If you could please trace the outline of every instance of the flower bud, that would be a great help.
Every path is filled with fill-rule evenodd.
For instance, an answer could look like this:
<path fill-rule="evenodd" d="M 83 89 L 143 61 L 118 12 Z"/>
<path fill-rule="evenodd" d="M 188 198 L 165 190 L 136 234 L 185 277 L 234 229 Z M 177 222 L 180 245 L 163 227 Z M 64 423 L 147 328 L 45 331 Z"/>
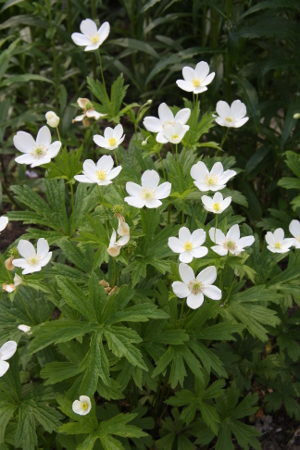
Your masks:
<path fill-rule="evenodd" d="M 152 100 L 150 98 L 147 102 L 147 104 L 151 105 L 152 104 Z"/>
<path fill-rule="evenodd" d="M 102 285 L 105 287 L 109 287 L 109 283 L 105 280 L 104 279 L 100 281 L 99 283 L 100 287 Z"/>
<path fill-rule="evenodd" d="M 58 125 L 60 121 L 60 118 L 52 111 L 50 111 L 45 114 L 45 116 L 47 121 L 47 125 L 49 125 L 51 127 L 56 128 Z"/>
<path fill-rule="evenodd" d="M 106 290 L 104 291 L 108 293 L 113 289 L 111 287 L 107 287 L 103 290 Z"/>
<path fill-rule="evenodd" d="M 293 118 L 296 119 L 300 119 L 300 113 L 297 113 L 293 115 Z"/>
<path fill-rule="evenodd" d="M 114 286 L 114 288 L 110 291 L 108 295 L 111 295 L 117 290 L 118 286 Z"/>
<path fill-rule="evenodd" d="M 147 142 L 150 136 L 149 136 L 144 140 L 142 142 L 142 146 L 146 146 L 147 144 Z"/>

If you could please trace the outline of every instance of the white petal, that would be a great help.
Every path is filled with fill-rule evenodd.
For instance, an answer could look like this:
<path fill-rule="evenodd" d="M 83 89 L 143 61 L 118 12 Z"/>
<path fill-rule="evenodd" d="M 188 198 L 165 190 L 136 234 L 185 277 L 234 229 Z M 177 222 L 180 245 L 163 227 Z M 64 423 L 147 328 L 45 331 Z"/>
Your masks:
<path fill-rule="evenodd" d="M 98 49 L 100 45 L 100 42 L 86 46 L 86 49 L 85 47 L 84 51 L 92 51 Z"/>
<path fill-rule="evenodd" d="M 196 88 L 195 87 L 194 92 L 195 94 L 199 94 L 204 92 L 208 90 L 207 87 L 203 86 L 201 86 Z"/>
<path fill-rule="evenodd" d="M 116 237 L 117 237 L 115 229 L 113 229 L 112 234 L 110 240 L 109 246 L 113 246 L 114 245 L 116 241 Z"/>
<path fill-rule="evenodd" d="M 233 170 L 226 170 L 220 177 L 218 180 L 218 183 L 222 184 L 226 184 L 230 178 L 231 178 L 236 175 L 236 172 Z"/>
<path fill-rule="evenodd" d="M 80 25 L 80 30 L 84 35 L 89 36 L 92 34 L 96 34 L 97 32 L 97 28 L 96 24 L 93 20 L 89 19 L 86 19 L 82 21 Z"/>
<path fill-rule="evenodd" d="M 207 255 L 208 251 L 208 249 L 206 247 L 202 246 L 201 247 L 193 248 L 190 253 L 194 258 L 201 258 Z"/>
<path fill-rule="evenodd" d="M 18 324 L 18 328 L 21 332 L 22 331 L 26 333 L 30 331 L 31 329 L 31 327 L 23 324 L 19 325 Z"/>
<path fill-rule="evenodd" d="M 110 30 L 110 26 L 108 22 L 104 22 L 101 26 L 99 30 L 98 29 L 98 34 L 100 38 L 99 43 L 100 46 L 107 38 L 109 34 Z"/>
<path fill-rule="evenodd" d="M 15 135 L 13 139 L 14 145 L 17 149 L 23 153 L 30 153 L 35 147 L 35 142 L 33 138 L 29 133 L 21 131 L 18 131 L 16 135 Z"/>
<path fill-rule="evenodd" d="M 114 164 L 114 162 L 113 158 L 109 155 L 104 155 L 98 160 L 96 165 L 98 170 L 99 169 L 109 172 L 110 172 Z M 88 160 L 86 161 L 91 161 L 89 160 Z M 96 167 L 95 168 L 96 170 Z"/>
<path fill-rule="evenodd" d="M 283 240 L 281 244 L 281 248 L 286 250 L 287 252 L 289 248 L 294 245 L 294 238 L 287 238 Z"/>
<path fill-rule="evenodd" d="M 229 118 L 231 114 L 231 110 L 230 107 L 227 102 L 223 101 L 219 101 L 216 106 L 216 110 L 219 116 L 223 119 L 224 119 L 229 116 Z"/>
<path fill-rule="evenodd" d="M 122 246 L 121 247 L 125 245 L 129 242 L 130 238 L 130 234 L 126 234 L 126 235 L 121 237 L 116 243 L 116 245 Z"/>
<path fill-rule="evenodd" d="M 213 199 L 211 197 L 204 195 L 201 198 L 201 199 L 206 210 L 211 211 L 214 203 Z"/>
<path fill-rule="evenodd" d="M 182 263 L 186 263 L 187 264 L 191 262 L 192 262 L 193 258 L 192 254 L 190 253 L 192 252 L 190 252 L 185 251 L 180 254 L 179 259 Z"/>
<path fill-rule="evenodd" d="M 222 298 L 222 294 L 221 290 L 217 287 L 212 285 L 206 285 L 203 289 L 203 294 L 209 298 L 213 300 L 219 300 Z"/>
<path fill-rule="evenodd" d="M 185 108 L 179 111 L 178 112 L 175 117 L 175 122 L 178 122 L 184 125 L 188 122 L 189 119 L 191 114 L 191 110 L 189 108 Z"/>
<path fill-rule="evenodd" d="M 187 298 L 187 304 L 190 308 L 195 309 L 199 308 L 203 303 L 204 301 L 204 296 L 202 293 L 196 294 L 198 295 L 190 294 Z"/>
<path fill-rule="evenodd" d="M 241 119 L 245 117 L 247 113 L 246 105 L 239 100 L 235 100 L 231 105 L 231 113 L 233 117 L 237 120 Z"/>
<path fill-rule="evenodd" d="M 152 208 L 150 209 L 157 208 L 162 205 L 162 202 L 160 200 L 156 199 L 152 199 L 148 200 L 145 200 L 145 206 L 148 208 Z"/>
<path fill-rule="evenodd" d="M 233 125 L 228 125 L 224 118 L 221 118 L 219 117 L 215 119 L 215 122 L 221 126 L 225 126 L 230 127 Z"/>
<path fill-rule="evenodd" d="M 34 247 L 29 241 L 21 239 L 19 242 L 17 247 L 18 249 L 19 254 L 25 258 L 28 256 L 33 255 L 31 254 L 35 255 L 35 251 Z"/>
<path fill-rule="evenodd" d="M 41 271 L 41 267 L 40 264 L 32 265 L 27 264 L 24 268 L 24 270 L 22 272 L 23 275 L 30 274 L 28 273 L 33 273 Z"/>
<path fill-rule="evenodd" d="M 283 241 L 284 237 L 284 230 L 281 228 L 279 228 L 274 231 L 274 236 L 275 242 L 279 242 Z"/>
<path fill-rule="evenodd" d="M 83 415 L 84 409 L 83 411 L 82 404 L 79 400 L 75 400 L 72 405 L 72 409 L 74 413 L 81 415 Z"/>
<path fill-rule="evenodd" d="M 20 156 L 16 158 L 15 157 L 15 161 L 19 164 L 26 164 L 28 165 L 34 162 L 36 160 L 29 154 L 24 154 Z"/>
<path fill-rule="evenodd" d="M 191 281 L 194 281 L 195 279 L 195 275 L 193 269 L 189 266 L 187 264 L 181 263 L 179 266 L 179 271 L 182 281 L 187 284 Z"/>
<path fill-rule="evenodd" d="M 220 255 L 220 256 L 224 256 L 228 254 L 228 250 L 223 247 L 223 246 L 218 245 L 216 246 L 212 246 L 211 249 L 212 250 L 216 253 Z"/>
<path fill-rule="evenodd" d="M 158 118 L 150 116 L 144 119 L 143 124 L 146 129 L 151 132 L 157 132 L 162 131 L 162 125 L 161 121 Z"/>
<path fill-rule="evenodd" d="M 239 120 L 233 123 L 233 126 L 236 128 L 238 128 L 244 125 L 249 119 L 249 117 L 245 117 L 245 118 Z"/>
<path fill-rule="evenodd" d="M 174 237 L 170 237 L 168 240 L 168 245 L 172 251 L 176 253 L 180 253 L 184 252 L 184 246 L 183 244 L 178 238 Z"/>
<path fill-rule="evenodd" d="M 50 146 L 51 142 L 51 134 L 49 129 L 46 125 L 39 130 L 36 140 L 36 145 L 39 146 L 39 145 L 43 145 L 47 147 Z"/>
<path fill-rule="evenodd" d="M 209 234 L 211 241 L 219 245 L 222 245 L 226 239 L 224 233 L 220 230 L 213 227 L 209 230 Z"/>
<path fill-rule="evenodd" d="M 205 285 L 210 285 L 214 283 L 217 277 L 217 271 L 215 266 L 209 266 L 203 270 L 197 275 L 196 279 L 201 282 Z"/>
<path fill-rule="evenodd" d="M 209 174 L 209 172 L 205 164 L 201 161 L 198 162 L 198 163 L 192 166 L 190 173 L 192 178 L 195 180 L 203 181 L 205 177 Z"/>
<path fill-rule="evenodd" d="M 46 266 L 49 262 L 52 256 L 52 252 L 49 252 L 44 258 L 39 261 L 39 265 L 42 267 Z"/>
<path fill-rule="evenodd" d="M 162 123 L 166 122 L 170 122 L 174 120 L 174 116 L 171 110 L 166 104 L 167 103 L 163 103 L 159 105 L 158 110 L 158 116 Z"/>
<path fill-rule="evenodd" d="M 158 186 L 155 191 L 155 195 L 156 199 L 162 199 L 166 198 L 170 195 L 171 189 L 171 183 L 167 182 L 165 182 Z"/>
<path fill-rule="evenodd" d="M 26 259 L 22 258 L 17 258 L 19 259 L 14 259 L 12 262 L 12 264 L 16 267 L 18 267 L 25 268 L 27 265 Z"/>
<path fill-rule="evenodd" d="M 145 206 L 145 200 L 139 197 L 125 197 L 124 200 L 131 206 L 138 207 L 136 208 L 141 208 Z"/>
<path fill-rule="evenodd" d="M 75 178 L 74 179 L 78 181 L 79 182 L 83 183 L 87 183 L 91 184 L 96 182 L 96 180 L 92 180 L 88 178 L 84 175 L 77 175 L 73 177 Z"/>
<path fill-rule="evenodd" d="M 250 246 L 254 243 L 255 239 L 254 236 L 245 236 L 247 237 L 242 237 L 237 243 L 237 245 L 239 249 L 244 249 L 242 248 Z"/>
<path fill-rule="evenodd" d="M 0 231 L 3 231 L 6 227 L 9 221 L 9 219 L 7 217 L 3 216 L 0 219 Z"/>
<path fill-rule="evenodd" d="M 202 86 L 206 86 L 210 84 L 213 80 L 215 77 L 215 72 L 213 72 L 207 76 L 201 83 Z"/>
<path fill-rule="evenodd" d="M 17 349 L 17 343 L 14 341 L 8 341 L 0 348 L 1 360 L 3 360 L 5 361 L 11 358 L 15 353 Z"/>
<path fill-rule="evenodd" d="M 117 167 L 110 171 L 110 172 L 107 176 L 107 180 L 111 180 L 118 176 L 118 175 L 122 169 L 122 168 L 123 167 L 119 166 Z"/>
<path fill-rule="evenodd" d="M 297 220 L 292 220 L 289 226 L 289 230 L 292 235 L 293 236 L 297 239 L 300 235 L 300 222 Z"/>
<path fill-rule="evenodd" d="M 187 285 L 184 283 L 177 281 L 172 283 L 172 288 L 176 296 L 180 298 L 184 298 L 188 296 L 190 293 L 190 292 Z"/>
<path fill-rule="evenodd" d="M 276 241 L 275 240 L 273 233 L 269 231 L 270 232 L 267 232 L 265 237 L 267 244 L 271 245 L 269 246 L 274 246 Z"/>
<path fill-rule="evenodd" d="M 193 248 L 200 246 L 205 242 L 206 236 L 206 232 L 202 229 L 196 229 L 192 234 L 190 239 L 193 245 Z"/>
<path fill-rule="evenodd" d="M 141 179 L 142 185 L 142 187 L 147 188 L 151 188 L 156 189 L 158 185 L 159 181 L 159 177 L 158 173 L 154 170 L 146 170 L 143 174 Z"/>
<path fill-rule="evenodd" d="M 0 377 L 1 377 L 6 373 L 9 368 L 9 363 L 8 363 L 5 361 L 0 361 Z"/>
<path fill-rule="evenodd" d="M 220 190 L 221 186 L 217 185 L 215 186 L 206 184 L 206 183 L 198 181 L 194 181 L 194 185 L 202 192 L 206 192 L 212 190 Z M 223 189 L 225 186 L 224 184 Z"/>
<path fill-rule="evenodd" d="M 40 238 L 37 242 L 37 256 L 38 254 L 41 258 L 42 259 L 48 254 L 49 250 L 49 246 L 47 240 L 43 239 L 45 238 Z"/>
<path fill-rule="evenodd" d="M 164 144 L 168 142 L 168 141 L 164 136 L 163 131 L 159 131 L 156 137 L 156 141 L 159 143 Z"/>
<path fill-rule="evenodd" d="M 204 61 L 202 61 L 198 63 L 195 68 L 195 76 L 198 78 L 202 81 L 206 78 L 209 72 L 209 65 Z"/>
<path fill-rule="evenodd" d="M 234 224 L 229 230 L 226 236 L 227 239 L 231 239 L 235 241 L 238 241 L 240 238 L 240 231 L 239 226 L 238 224 Z"/>
<path fill-rule="evenodd" d="M 190 67 L 187 66 L 182 69 L 182 73 L 184 80 L 188 82 L 192 82 L 192 81 L 195 77 L 195 70 Z"/>
<path fill-rule="evenodd" d="M 57 141 L 56 141 L 52 143 L 48 148 L 47 156 L 50 158 L 52 158 L 56 157 L 61 147 L 61 142 Z"/>
<path fill-rule="evenodd" d="M 124 140 L 125 139 L 125 135 L 122 135 L 124 136 L 117 141 L 117 145 L 115 147 L 111 147 L 111 149 L 117 148 Z"/>
<path fill-rule="evenodd" d="M 123 128 L 121 124 L 118 124 L 115 128 L 113 133 L 113 137 L 115 137 L 116 141 L 119 141 L 121 138 L 123 134 Z"/>
<path fill-rule="evenodd" d="M 76 32 L 72 34 L 71 37 L 74 43 L 79 46 L 86 46 L 90 44 L 90 39 L 86 36 L 80 33 Z"/>
<path fill-rule="evenodd" d="M 193 92 L 195 88 L 194 87 L 192 83 L 184 81 L 185 80 L 177 80 L 176 83 L 178 86 L 178 87 L 187 92 Z"/>
<path fill-rule="evenodd" d="M 179 231 L 179 240 L 184 243 L 191 240 L 191 234 L 188 228 L 186 227 L 181 227 Z"/>
<path fill-rule="evenodd" d="M 127 182 L 126 185 L 126 190 L 129 195 L 135 197 L 139 197 L 139 194 L 140 192 L 143 188 L 139 185 L 133 182 Z"/>
<path fill-rule="evenodd" d="M 220 206 L 221 208 L 221 210 L 217 213 L 221 213 L 231 204 L 232 198 L 232 197 L 228 197 L 224 199 Z"/>
<path fill-rule="evenodd" d="M 79 116 L 77 116 L 74 118 L 72 122 L 78 122 L 83 120 L 85 116 L 85 114 Z"/>
<path fill-rule="evenodd" d="M 214 175 L 219 178 L 223 173 L 224 169 L 223 170 L 223 165 L 219 162 L 218 162 L 214 164 L 210 172 L 210 175 Z"/>

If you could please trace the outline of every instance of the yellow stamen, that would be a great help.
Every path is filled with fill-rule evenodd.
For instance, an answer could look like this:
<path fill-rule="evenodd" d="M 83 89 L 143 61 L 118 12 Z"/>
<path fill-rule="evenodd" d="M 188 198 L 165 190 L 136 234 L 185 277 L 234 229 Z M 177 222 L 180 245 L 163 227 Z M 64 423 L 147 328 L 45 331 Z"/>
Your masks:
<path fill-rule="evenodd" d="M 193 293 L 195 295 L 199 294 L 202 290 L 204 287 L 203 283 L 199 281 L 195 280 L 193 281 L 191 281 L 188 285 L 188 287 L 191 293 Z"/>
<path fill-rule="evenodd" d="M 40 146 L 36 146 L 34 150 L 32 150 L 30 154 L 36 159 L 38 159 L 43 156 L 47 153 L 47 148 L 45 146 L 41 145 Z"/>
<path fill-rule="evenodd" d="M 189 241 L 188 241 L 184 243 L 184 247 L 185 251 L 190 252 L 192 250 L 193 246 L 191 242 Z"/>
<path fill-rule="evenodd" d="M 215 211 L 219 211 L 220 209 L 220 204 L 218 203 L 214 203 L 213 206 L 213 210 Z"/>
<path fill-rule="evenodd" d="M 82 402 L 81 407 L 82 405 L 82 408 L 84 411 L 88 409 L 89 406 L 87 402 Z"/>
<path fill-rule="evenodd" d="M 105 181 L 107 176 L 107 171 L 100 169 L 98 170 L 96 170 L 96 175 L 99 181 Z"/>
<path fill-rule="evenodd" d="M 226 116 L 225 118 L 225 122 L 226 121 L 230 123 L 234 122 L 234 119 L 231 117 Z"/>
<path fill-rule="evenodd" d="M 26 258 L 28 264 L 33 265 L 39 264 L 38 263 L 41 258 L 39 255 L 32 255 Z"/>
<path fill-rule="evenodd" d="M 150 200 L 155 198 L 155 190 L 152 188 L 144 188 L 140 191 L 139 195 L 145 200 Z"/>
<path fill-rule="evenodd" d="M 173 136 L 172 134 L 172 140 L 178 139 L 179 138 L 178 134 L 174 134 Z"/>
<path fill-rule="evenodd" d="M 89 38 L 92 43 L 93 44 L 97 44 L 99 42 L 100 38 L 98 34 L 93 34 L 89 36 Z"/>
<path fill-rule="evenodd" d="M 231 251 L 236 249 L 236 243 L 232 240 L 227 240 L 229 241 L 225 241 L 224 245 L 223 243 L 224 248 L 228 249 L 226 250 L 231 250 Z"/>
<path fill-rule="evenodd" d="M 276 250 L 277 249 L 281 249 L 281 242 L 276 242 L 275 245 Z"/>
<path fill-rule="evenodd" d="M 206 175 L 205 179 L 204 177 L 204 182 L 209 185 L 213 185 L 217 184 L 218 178 L 214 175 Z"/>
<path fill-rule="evenodd" d="M 111 147 L 112 147 L 116 145 L 116 139 L 113 137 L 112 137 L 108 139 L 108 142 Z"/>
<path fill-rule="evenodd" d="M 194 78 L 192 81 L 193 86 L 196 87 L 196 88 L 201 86 L 201 82 L 200 78 Z"/>

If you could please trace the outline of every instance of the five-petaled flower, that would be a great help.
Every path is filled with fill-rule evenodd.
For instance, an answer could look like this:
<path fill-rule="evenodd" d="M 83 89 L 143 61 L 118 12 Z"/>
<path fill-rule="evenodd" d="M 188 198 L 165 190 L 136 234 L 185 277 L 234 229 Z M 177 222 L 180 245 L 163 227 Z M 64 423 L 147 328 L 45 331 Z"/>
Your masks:
<path fill-rule="evenodd" d="M 216 246 L 212 246 L 211 249 L 215 252 L 221 256 L 225 256 L 229 252 L 233 255 L 237 256 L 244 251 L 244 247 L 251 246 L 255 240 L 254 236 L 247 236 L 240 238 L 240 232 L 239 225 L 236 224 L 230 228 L 226 235 L 220 230 L 213 227 L 209 230 L 209 234 L 210 238 L 213 242 L 217 244 Z"/>
<path fill-rule="evenodd" d="M 89 397 L 85 395 L 81 395 L 79 398 L 79 400 L 75 400 L 72 404 L 72 409 L 74 413 L 81 415 L 81 416 L 86 415 L 91 411 L 92 406 L 91 401 Z"/>
<path fill-rule="evenodd" d="M 206 62 L 202 61 L 196 65 L 195 69 L 186 66 L 182 70 L 182 75 L 184 79 L 176 81 L 178 87 L 188 92 L 192 92 L 195 94 L 199 94 L 204 92 L 208 89 L 206 86 L 212 82 L 215 76 L 215 71 L 209 74 L 209 70 L 210 70 L 209 66 Z"/>
<path fill-rule="evenodd" d="M 300 222 L 297 220 L 292 220 L 289 226 L 289 230 L 292 235 L 295 239 L 294 240 L 293 246 L 298 249 L 300 248 Z"/>
<path fill-rule="evenodd" d="M 104 137 L 100 135 L 94 135 L 93 138 L 94 141 L 99 147 L 104 148 L 109 150 L 113 150 L 119 146 L 123 141 L 125 139 L 125 135 L 123 135 L 123 128 L 121 124 L 119 124 L 113 129 L 109 127 L 105 128 L 104 133 Z"/>
<path fill-rule="evenodd" d="M 6 361 L 9 359 L 14 355 L 17 349 L 17 343 L 14 341 L 8 341 L 0 347 L 0 377 L 1 377 L 6 373 L 9 368 L 9 363 Z"/>
<path fill-rule="evenodd" d="M 215 120 L 218 124 L 222 126 L 229 127 L 238 128 L 244 125 L 249 119 L 249 117 L 245 117 L 247 113 L 246 105 L 239 100 L 232 101 L 231 107 L 226 101 L 219 101 L 216 106 L 216 110 L 218 115 Z"/>
<path fill-rule="evenodd" d="M 21 131 L 17 132 L 13 139 L 14 144 L 17 149 L 24 154 L 15 158 L 15 161 L 20 164 L 31 164 L 31 167 L 34 167 L 49 163 L 51 159 L 57 156 L 61 146 L 61 142 L 56 141 L 51 144 L 51 134 L 49 129 L 46 125 L 39 130 L 36 140 L 35 142 L 33 138 L 29 133 Z"/>
<path fill-rule="evenodd" d="M 118 175 L 122 169 L 121 165 L 113 169 L 114 162 L 112 156 L 104 155 L 98 160 L 96 164 L 90 159 L 84 161 L 83 166 L 83 175 L 76 175 L 74 178 L 78 181 L 84 183 L 96 183 L 99 185 L 108 185 L 112 183 L 111 180 L 118 176 Z"/>
<path fill-rule="evenodd" d="M 210 266 L 200 272 L 196 277 L 191 267 L 186 264 L 181 263 L 179 267 L 179 271 L 182 282 L 177 281 L 172 283 L 172 288 L 175 294 L 180 298 L 187 298 L 187 305 L 193 309 L 199 308 L 204 303 L 204 296 L 206 296 L 213 300 L 220 300 L 222 296 L 221 290 L 217 287 L 213 285 L 217 277 L 217 272 L 216 267 Z"/>
<path fill-rule="evenodd" d="M 164 143 L 171 142 L 164 135 L 163 131 L 167 125 L 171 125 L 174 127 L 176 123 L 180 123 L 185 131 L 188 131 L 190 127 L 186 124 L 189 119 L 191 112 L 190 108 L 185 108 L 181 110 L 174 116 L 171 110 L 165 103 L 161 103 L 158 108 L 158 118 L 151 116 L 145 118 L 143 122 L 146 129 L 151 132 L 157 133 L 156 141 L 160 143 Z"/>
<path fill-rule="evenodd" d="M 168 238 L 168 245 L 174 253 L 180 253 L 179 260 L 185 263 L 189 263 L 195 258 L 202 258 L 208 253 L 208 249 L 201 245 L 205 242 L 206 236 L 206 232 L 202 229 L 198 229 L 191 233 L 188 228 L 182 227 L 179 231 L 179 238 L 173 237 Z"/>
<path fill-rule="evenodd" d="M 79 46 L 85 46 L 85 51 L 90 51 L 98 49 L 101 44 L 105 41 L 109 34 L 110 30 L 110 26 L 108 22 L 104 22 L 98 30 L 96 23 L 90 19 L 86 19 L 81 22 L 80 27 L 81 33 L 72 33 L 71 37 L 74 43 Z"/>
<path fill-rule="evenodd" d="M 215 214 L 221 214 L 230 204 L 232 200 L 232 197 L 226 197 L 224 200 L 222 195 L 220 192 L 216 192 L 212 198 L 208 196 L 204 195 L 201 197 L 204 207 L 206 210 Z"/>
<path fill-rule="evenodd" d="M 273 233 L 269 231 L 268 233 L 267 231 L 265 238 L 268 245 L 267 246 L 268 250 L 269 250 L 273 253 L 285 253 L 289 251 L 291 246 L 295 245 L 295 239 L 293 238 L 284 238 L 284 231 L 282 228 L 278 228 Z"/>
<path fill-rule="evenodd" d="M 72 121 L 73 123 L 76 122 L 83 121 L 86 117 L 87 119 L 94 118 L 92 119 L 98 120 L 102 117 L 108 116 L 106 115 L 108 114 L 103 114 L 96 111 L 95 110 L 93 105 L 89 99 L 85 98 L 78 98 L 77 101 L 79 107 L 83 110 L 83 114 L 75 117 Z"/>
<path fill-rule="evenodd" d="M 171 183 L 165 182 L 158 186 L 159 182 L 159 177 L 158 173 L 154 170 L 146 170 L 142 176 L 141 180 L 142 186 L 139 185 L 133 182 L 126 182 L 126 191 L 130 196 L 123 199 L 130 205 L 139 208 L 146 206 L 148 208 L 156 208 L 162 205 L 161 199 L 163 199 L 169 196 L 171 191 Z"/>
<path fill-rule="evenodd" d="M 224 171 L 223 166 L 220 162 L 215 163 L 210 172 L 207 168 L 205 164 L 200 160 L 198 163 L 192 166 L 190 174 L 194 181 L 195 186 L 202 192 L 213 191 L 218 191 L 224 189 L 228 180 L 237 174 L 234 170 L 228 170 Z"/>
<path fill-rule="evenodd" d="M 33 245 L 29 241 L 21 239 L 18 244 L 18 253 L 24 258 L 15 259 L 11 262 L 15 267 L 19 267 L 23 269 L 22 275 L 40 271 L 42 267 L 46 266 L 50 260 L 52 256 L 52 252 L 49 252 L 49 247 L 48 243 L 44 238 L 40 238 L 37 242 L 37 252 Z"/>
<path fill-rule="evenodd" d="M 175 123 L 174 126 L 169 124 L 165 127 L 163 131 L 163 135 L 166 140 L 166 141 L 171 143 L 176 144 L 180 143 L 183 138 L 188 130 L 187 126 L 180 123 Z"/>

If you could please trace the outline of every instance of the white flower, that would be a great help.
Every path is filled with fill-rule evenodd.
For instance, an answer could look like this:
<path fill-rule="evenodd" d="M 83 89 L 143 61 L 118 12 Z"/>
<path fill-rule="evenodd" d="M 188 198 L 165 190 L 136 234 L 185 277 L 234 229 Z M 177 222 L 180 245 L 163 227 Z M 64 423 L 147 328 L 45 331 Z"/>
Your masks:
<path fill-rule="evenodd" d="M 300 222 L 297 220 L 292 220 L 289 226 L 289 229 L 290 233 L 295 237 L 293 246 L 295 246 L 298 250 L 300 247 Z"/>
<path fill-rule="evenodd" d="M 208 89 L 206 86 L 212 82 L 215 76 L 215 71 L 209 74 L 209 70 L 210 70 L 209 66 L 206 62 L 202 61 L 196 65 L 195 69 L 188 67 L 184 67 L 182 70 L 182 75 L 185 80 L 177 80 L 176 82 L 179 88 L 183 89 L 184 91 L 191 92 L 195 94 L 199 94 L 204 92 Z"/>
<path fill-rule="evenodd" d="M 9 221 L 9 219 L 5 216 L 1 216 L 0 219 L 0 232 L 2 232 L 6 227 Z"/>
<path fill-rule="evenodd" d="M 91 411 L 92 406 L 91 401 L 89 397 L 84 395 L 80 395 L 79 400 L 75 400 L 72 405 L 72 409 L 74 413 L 81 415 L 81 416 L 86 415 Z"/>
<path fill-rule="evenodd" d="M 18 244 L 18 252 L 23 258 L 13 260 L 12 263 L 15 267 L 19 267 L 23 269 L 22 275 L 26 274 L 40 271 L 42 267 L 46 266 L 50 260 L 52 256 L 52 252 L 49 252 L 49 246 L 47 242 L 44 238 L 40 238 L 37 242 L 37 251 L 35 251 L 34 247 L 29 241 L 21 239 Z"/>
<path fill-rule="evenodd" d="M 113 129 L 109 127 L 105 128 L 104 133 L 104 137 L 100 135 L 94 135 L 93 138 L 94 141 L 98 146 L 109 150 L 113 150 L 119 146 L 123 141 L 125 139 L 125 135 L 123 135 L 123 128 L 121 124 L 119 124 Z"/>
<path fill-rule="evenodd" d="M 6 373 L 9 368 L 9 363 L 5 362 L 9 359 L 14 355 L 17 349 L 17 343 L 14 341 L 7 341 L 0 349 L 0 377 L 1 377 Z"/>
<path fill-rule="evenodd" d="M 228 170 L 224 171 L 223 166 L 220 162 L 215 163 L 212 168 L 210 172 L 202 161 L 199 161 L 197 164 L 193 165 L 190 172 L 191 176 L 195 181 L 194 182 L 195 186 L 202 192 L 210 191 L 218 191 L 223 189 L 226 185 L 230 178 L 231 178 L 237 174 L 234 170 Z"/>
<path fill-rule="evenodd" d="M 108 114 L 103 114 L 96 111 L 95 110 L 93 105 L 88 98 L 79 98 L 78 97 L 77 102 L 80 108 L 83 109 L 83 114 L 75 117 L 72 121 L 73 123 L 76 122 L 82 121 L 86 118 L 95 118 L 93 119 L 98 120 L 102 117 L 108 116 L 106 115 Z"/>
<path fill-rule="evenodd" d="M 205 195 L 202 196 L 201 199 L 203 203 L 204 207 L 207 211 L 212 212 L 216 214 L 221 214 L 230 204 L 232 200 L 232 197 L 228 197 L 224 199 L 223 198 L 222 194 L 220 192 L 216 192 L 213 198 L 209 197 Z"/>
<path fill-rule="evenodd" d="M 218 116 L 215 121 L 222 126 L 238 128 L 244 125 L 249 119 L 249 117 L 245 117 L 247 113 L 246 105 L 239 100 L 234 100 L 230 107 L 227 102 L 223 101 L 219 101 L 216 106 L 216 110 L 218 114 Z"/>
<path fill-rule="evenodd" d="M 51 111 L 50 111 L 45 114 L 45 117 L 47 121 L 47 125 L 52 126 L 50 127 L 56 128 L 58 125 L 60 121 L 60 119 L 56 114 L 55 112 Z"/>
<path fill-rule="evenodd" d="M 96 24 L 93 20 L 89 19 L 84 19 L 80 25 L 80 29 L 81 33 L 72 33 L 71 37 L 74 43 L 79 46 L 85 46 L 85 51 L 89 51 L 98 49 L 101 44 L 105 41 L 109 34 L 110 30 L 110 26 L 108 22 L 104 22 L 98 30 Z"/>
<path fill-rule="evenodd" d="M 123 199 L 130 205 L 139 208 L 146 206 L 148 208 L 156 208 L 163 204 L 160 200 L 165 198 L 169 196 L 171 191 L 171 183 L 165 182 L 158 186 L 159 181 L 159 177 L 158 173 L 154 170 L 146 170 L 142 176 L 141 180 L 142 186 L 140 186 L 133 182 L 126 182 L 126 191 L 130 196 Z"/>
<path fill-rule="evenodd" d="M 111 184 L 113 179 L 119 174 L 123 167 L 119 166 L 113 169 L 112 168 L 114 164 L 113 157 L 105 155 L 98 160 L 96 164 L 90 159 L 84 161 L 83 166 L 83 171 L 84 175 L 76 175 L 74 178 L 78 181 L 84 183 L 96 183 L 99 185 L 107 185 Z"/>
<path fill-rule="evenodd" d="M 18 325 L 18 329 L 21 331 L 25 332 L 26 333 L 30 332 L 31 328 L 32 327 L 22 324 L 20 325 Z"/>
<path fill-rule="evenodd" d="M 175 237 L 170 237 L 168 240 L 168 245 L 174 253 L 180 253 L 179 260 L 185 263 L 189 263 L 195 258 L 202 258 L 208 253 L 208 249 L 201 245 L 205 242 L 206 236 L 206 232 L 202 229 L 198 229 L 191 233 L 186 227 L 182 227 L 179 231 L 179 239 Z"/>
<path fill-rule="evenodd" d="M 33 138 L 28 132 L 18 131 L 13 140 L 15 147 L 21 152 L 25 154 L 18 157 L 14 160 L 20 164 L 31 164 L 31 167 L 34 167 L 49 163 L 58 153 L 61 146 L 61 142 L 56 141 L 51 144 L 51 134 L 49 129 L 46 125 L 39 130 L 36 140 L 35 142 Z"/>
<path fill-rule="evenodd" d="M 239 225 L 235 224 L 237 225 L 232 226 L 227 233 L 226 238 L 222 231 L 213 227 L 209 231 L 210 239 L 218 245 L 211 247 L 212 250 L 221 256 L 225 256 L 229 252 L 234 255 L 237 256 L 243 251 L 245 247 L 251 246 L 255 240 L 254 236 L 248 236 L 240 238 L 240 232 Z"/>
<path fill-rule="evenodd" d="M 273 253 L 285 253 L 289 251 L 291 246 L 295 245 L 295 240 L 294 238 L 290 238 L 284 239 L 284 231 L 282 228 L 278 228 L 273 233 L 269 231 L 266 235 L 265 238 L 268 245 L 267 246 L 268 250 L 269 250 Z"/>
<path fill-rule="evenodd" d="M 117 241 L 117 235 L 115 230 L 113 228 L 113 230 L 110 241 L 109 246 L 107 249 L 107 253 L 108 252 L 110 256 L 115 257 L 119 255 L 120 253 L 121 247 L 122 247 L 128 243 L 130 239 L 130 235 L 129 233 L 123 236 Z"/>
<path fill-rule="evenodd" d="M 150 116 L 144 119 L 143 123 L 146 129 L 151 132 L 158 133 L 156 137 L 156 141 L 160 143 L 166 143 L 169 141 L 164 137 L 163 132 L 167 125 L 175 125 L 175 123 L 180 123 L 186 131 L 189 130 L 190 127 L 186 124 L 189 119 L 191 112 L 190 108 L 185 108 L 181 110 L 174 116 L 170 108 L 165 103 L 161 103 L 158 108 L 158 114 L 159 118 L 154 117 Z"/>
<path fill-rule="evenodd" d="M 186 264 L 180 263 L 179 270 L 180 276 L 183 282 L 179 282 L 177 281 L 172 283 L 172 287 L 174 292 L 179 298 L 183 298 L 187 297 L 187 305 L 193 309 L 199 308 L 203 303 L 204 299 L 204 295 L 213 300 L 220 300 L 222 296 L 221 290 L 217 287 L 212 285 L 215 281 L 217 277 L 217 272 L 216 267 L 212 266 L 206 268 L 199 273 L 196 278 L 193 269 Z"/>
<path fill-rule="evenodd" d="M 163 131 L 163 135 L 166 140 L 166 141 L 175 144 L 179 144 L 188 130 L 187 126 L 179 123 L 175 123 L 175 125 L 168 125 L 165 127 Z"/>

